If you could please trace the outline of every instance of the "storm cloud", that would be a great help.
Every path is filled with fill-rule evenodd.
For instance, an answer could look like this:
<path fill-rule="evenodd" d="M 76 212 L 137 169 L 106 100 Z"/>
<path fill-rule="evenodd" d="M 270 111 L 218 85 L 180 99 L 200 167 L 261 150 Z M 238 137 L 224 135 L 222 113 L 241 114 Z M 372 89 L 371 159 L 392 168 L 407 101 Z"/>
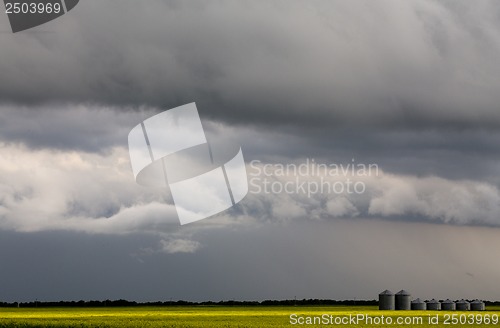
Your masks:
<path fill-rule="evenodd" d="M 86 1 L 68 15 L 29 33 L 0 35 L 2 46 L 0 97 L 1 101 L 28 104 L 52 102 L 95 102 L 108 105 L 145 105 L 168 108 L 195 100 L 215 120 L 241 124 L 318 126 L 337 127 L 345 124 L 375 127 L 499 127 L 500 117 L 497 108 L 500 70 L 496 62 L 500 54 L 499 9 L 494 1 L 461 2 L 447 1 L 317 1 L 308 4 L 298 1 L 215 1 L 190 3 L 158 0 L 139 5 L 134 1 L 107 1 Z M 49 33 L 35 33 L 38 29 Z M 8 23 L 3 16 L 3 27 Z"/>
<path fill-rule="evenodd" d="M 500 92 L 500 7 L 496 1 L 288 1 L 177 1 L 87 0 L 59 19 L 27 31 L 11 34 L 6 15 L 0 15 L 0 258 L 6 269 L 1 272 L 0 296 L 6 300 L 124 298 L 140 300 L 177 299 L 202 300 L 284 298 L 373 298 L 381 289 L 417 289 L 421 298 L 500 298 L 494 286 L 500 267 L 491 261 L 500 231 Z M 255 175 L 255 168 L 308 162 L 341 165 L 352 163 L 377 164 L 380 175 L 300 176 L 300 182 L 334 184 L 350 178 L 363 184 L 363 193 L 282 191 L 256 192 L 253 184 L 244 200 L 226 212 L 194 224 L 181 227 L 168 189 L 143 187 L 134 182 L 127 146 L 127 135 L 134 126 L 158 112 L 195 101 L 209 141 L 220 146 L 241 144 L 250 179 L 258 185 L 266 178 L 277 187 L 297 184 L 295 174 Z"/>

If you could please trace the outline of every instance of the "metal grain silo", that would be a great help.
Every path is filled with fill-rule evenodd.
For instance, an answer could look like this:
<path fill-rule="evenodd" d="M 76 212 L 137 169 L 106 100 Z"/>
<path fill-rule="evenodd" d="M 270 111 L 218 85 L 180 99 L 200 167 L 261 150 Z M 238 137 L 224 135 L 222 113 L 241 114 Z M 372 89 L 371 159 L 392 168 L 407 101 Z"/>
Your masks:
<path fill-rule="evenodd" d="M 485 303 L 481 301 L 476 299 L 476 300 L 470 303 L 470 310 L 473 311 L 484 311 L 485 309 Z"/>
<path fill-rule="evenodd" d="M 456 310 L 459 311 L 469 311 L 470 309 L 470 303 L 467 301 L 463 299 L 457 302 L 456 303 Z"/>
<path fill-rule="evenodd" d="M 395 294 L 395 309 L 398 310 L 411 310 L 411 294 L 404 290 L 402 290 Z"/>
<path fill-rule="evenodd" d="M 441 310 L 441 303 L 434 299 L 427 301 L 427 306 L 426 304 L 427 310 Z"/>
<path fill-rule="evenodd" d="M 420 298 L 417 298 L 411 302 L 411 310 L 425 310 L 427 309 L 426 304 L 424 301 L 420 300 Z"/>
<path fill-rule="evenodd" d="M 441 303 L 441 309 L 445 311 L 452 311 L 456 310 L 456 306 L 455 302 L 452 301 L 448 299 Z"/>
<path fill-rule="evenodd" d="M 395 308 L 395 296 L 391 291 L 387 290 L 385 290 L 379 294 L 379 310 L 394 310 Z"/>

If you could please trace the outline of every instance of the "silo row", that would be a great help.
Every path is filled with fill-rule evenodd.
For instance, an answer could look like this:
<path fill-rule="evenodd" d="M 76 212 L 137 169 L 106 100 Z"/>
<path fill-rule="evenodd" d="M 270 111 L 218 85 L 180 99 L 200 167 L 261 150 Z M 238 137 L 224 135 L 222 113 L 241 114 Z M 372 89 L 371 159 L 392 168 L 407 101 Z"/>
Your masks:
<path fill-rule="evenodd" d="M 386 290 L 379 294 L 379 310 L 411 310 L 411 295 L 407 291 L 403 290 L 394 295 L 390 290 Z"/>
<path fill-rule="evenodd" d="M 479 300 L 476 300 L 470 303 L 463 299 L 459 301 L 455 302 L 448 299 L 444 301 L 440 302 L 434 299 L 426 302 L 423 301 L 418 298 L 412 301 L 411 300 L 411 295 L 408 291 L 402 290 L 394 295 L 390 290 L 385 290 L 379 294 L 379 310 L 437 310 L 452 311 L 456 310 L 461 311 L 485 311 L 485 303 Z"/>

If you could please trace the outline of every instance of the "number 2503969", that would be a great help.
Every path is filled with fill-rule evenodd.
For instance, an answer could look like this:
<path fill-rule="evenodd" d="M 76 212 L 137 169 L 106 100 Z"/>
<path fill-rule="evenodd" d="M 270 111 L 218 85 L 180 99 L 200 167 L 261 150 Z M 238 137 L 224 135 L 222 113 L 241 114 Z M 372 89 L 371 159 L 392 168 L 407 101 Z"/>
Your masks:
<path fill-rule="evenodd" d="M 33 2 L 29 3 L 25 2 L 21 3 L 15 2 L 7 2 L 5 5 L 7 14 L 49 14 L 53 13 L 57 14 L 61 12 L 62 8 L 60 3 L 39 3 Z"/>
<path fill-rule="evenodd" d="M 496 314 L 491 315 L 489 314 L 445 314 L 443 319 L 443 324 L 448 325 L 465 325 L 469 324 L 474 325 L 497 325 L 499 322 L 499 316 Z"/>

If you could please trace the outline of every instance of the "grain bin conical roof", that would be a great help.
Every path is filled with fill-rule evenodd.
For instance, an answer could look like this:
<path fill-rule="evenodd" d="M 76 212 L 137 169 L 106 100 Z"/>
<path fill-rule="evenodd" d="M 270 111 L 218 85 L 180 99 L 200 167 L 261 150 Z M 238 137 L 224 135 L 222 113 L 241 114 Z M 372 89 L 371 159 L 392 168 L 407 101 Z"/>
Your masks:
<path fill-rule="evenodd" d="M 395 295 L 389 290 L 385 290 L 378 295 Z"/>
<path fill-rule="evenodd" d="M 404 290 L 400 290 L 396 295 L 400 295 L 409 296 L 411 295 L 408 291 Z"/>

